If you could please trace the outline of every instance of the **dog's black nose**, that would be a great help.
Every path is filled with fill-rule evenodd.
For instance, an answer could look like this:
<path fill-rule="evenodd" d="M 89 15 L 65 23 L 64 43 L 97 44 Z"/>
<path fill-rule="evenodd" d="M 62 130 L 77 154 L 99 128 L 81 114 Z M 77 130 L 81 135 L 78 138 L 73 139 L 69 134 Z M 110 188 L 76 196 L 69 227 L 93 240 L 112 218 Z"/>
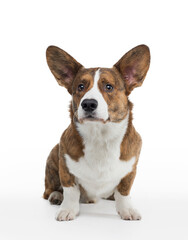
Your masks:
<path fill-rule="evenodd" d="M 85 99 L 81 104 L 82 107 L 84 111 L 88 112 L 92 112 L 97 108 L 98 104 L 98 102 L 94 99 Z"/>

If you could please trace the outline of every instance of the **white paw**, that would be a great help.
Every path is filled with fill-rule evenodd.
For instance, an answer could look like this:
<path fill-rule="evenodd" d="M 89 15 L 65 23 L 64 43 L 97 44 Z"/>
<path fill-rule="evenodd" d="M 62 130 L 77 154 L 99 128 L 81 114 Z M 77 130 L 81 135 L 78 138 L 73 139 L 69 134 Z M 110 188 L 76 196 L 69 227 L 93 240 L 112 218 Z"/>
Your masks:
<path fill-rule="evenodd" d="M 118 211 L 118 213 L 123 220 L 141 220 L 141 216 L 139 212 L 135 209 L 131 208 L 126 208 L 128 209 L 124 209 L 120 211 Z"/>
<path fill-rule="evenodd" d="M 62 209 L 60 208 L 57 213 L 56 216 L 56 220 L 61 221 L 67 221 L 74 220 L 77 214 L 73 209 Z"/>
<path fill-rule="evenodd" d="M 73 187 L 63 187 L 64 197 L 64 199 L 58 211 L 57 212 L 56 216 L 56 220 L 61 221 L 69 221 L 75 219 L 76 215 L 78 215 L 79 211 L 79 204 L 80 192 L 77 186 L 76 185 Z"/>

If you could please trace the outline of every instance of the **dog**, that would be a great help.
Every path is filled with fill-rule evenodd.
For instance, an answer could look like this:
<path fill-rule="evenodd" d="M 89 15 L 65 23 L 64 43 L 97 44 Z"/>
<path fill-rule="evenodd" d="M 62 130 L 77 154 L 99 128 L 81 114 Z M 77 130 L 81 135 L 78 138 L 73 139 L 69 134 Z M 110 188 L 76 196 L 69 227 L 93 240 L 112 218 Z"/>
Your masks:
<path fill-rule="evenodd" d="M 48 66 L 60 86 L 64 86 L 72 96 L 72 100 L 70 106 L 70 114 L 71 122 L 69 126 L 62 135 L 60 141 L 52 150 L 47 160 L 45 174 L 45 190 L 43 195 L 44 199 L 48 199 L 50 203 L 60 205 L 59 209 L 56 215 L 56 220 L 61 221 L 74 220 L 79 213 L 79 202 L 93 203 L 101 198 L 115 200 L 117 212 L 123 220 L 140 220 L 142 215 L 132 206 L 130 198 L 130 192 L 136 173 L 137 164 L 141 149 L 142 141 L 140 136 L 136 131 L 132 122 L 132 110 L 133 106 L 128 97 L 134 88 L 141 86 L 144 80 L 150 64 L 150 53 L 149 48 L 145 45 L 139 45 L 126 53 L 112 68 L 85 68 L 64 50 L 54 46 L 48 46 L 46 53 Z"/>

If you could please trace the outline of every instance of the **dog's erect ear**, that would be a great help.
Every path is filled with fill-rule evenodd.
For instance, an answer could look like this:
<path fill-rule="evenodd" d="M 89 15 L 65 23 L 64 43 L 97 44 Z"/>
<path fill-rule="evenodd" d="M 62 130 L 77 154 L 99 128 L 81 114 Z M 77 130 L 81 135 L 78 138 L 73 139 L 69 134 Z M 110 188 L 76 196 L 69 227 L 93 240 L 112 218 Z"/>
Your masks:
<path fill-rule="evenodd" d="M 145 45 L 139 45 L 128 52 L 114 65 L 118 71 L 119 71 L 125 82 L 126 90 L 128 96 L 132 90 L 136 87 L 141 86 L 143 82 L 150 65 L 150 53 L 149 48 Z"/>
<path fill-rule="evenodd" d="M 61 49 L 57 47 L 53 46 L 49 46 L 46 51 L 47 62 L 50 69 L 59 84 L 60 85 L 66 87 L 69 93 L 72 94 L 72 83 L 77 73 L 82 66 L 81 64 L 77 62 L 74 58 L 67 53 Z"/>

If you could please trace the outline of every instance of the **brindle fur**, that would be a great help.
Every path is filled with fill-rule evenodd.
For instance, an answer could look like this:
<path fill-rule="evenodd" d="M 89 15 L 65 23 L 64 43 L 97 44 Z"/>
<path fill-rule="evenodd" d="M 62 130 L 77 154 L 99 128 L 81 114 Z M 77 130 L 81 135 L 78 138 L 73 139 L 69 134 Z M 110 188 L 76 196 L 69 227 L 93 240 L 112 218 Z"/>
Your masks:
<path fill-rule="evenodd" d="M 55 191 L 62 192 L 62 187 L 70 187 L 75 185 L 75 177 L 69 172 L 64 158 L 64 154 L 68 154 L 74 161 L 79 161 L 79 158 L 84 155 L 84 143 L 76 128 L 75 123 L 77 120 L 77 110 L 81 99 L 86 92 L 77 92 L 77 84 L 84 83 L 86 87 L 85 91 L 87 91 L 92 88 L 94 75 L 97 68 L 86 69 L 66 52 L 56 47 L 52 46 L 47 49 L 47 61 L 51 71 L 60 85 L 66 87 L 69 93 L 72 94 L 72 101 L 70 105 L 70 110 L 71 124 L 64 132 L 59 143 L 52 150 L 47 160 L 45 178 L 45 191 L 43 197 L 47 200 L 51 193 Z M 128 195 L 132 186 L 136 173 L 136 168 L 141 148 L 142 142 L 140 135 L 136 131 L 132 123 L 132 112 L 133 104 L 129 101 L 128 96 L 132 90 L 142 84 L 149 67 L 150 56 L 148 47 L 144 45 L 141 45 L 127 52 L 111 69 L 104 68 L 100 68 L 101 75 L 100 76 L 99 88 L 104 98 L 108 105 L 109 116 L 109 121 L 118 122 L 125 118 L 129 111 L 129 121 L 128 128 L 120 147 L 121 152 L 120 159 L 123 161 L 128 161 L 131 157 L 136 156 L 136 160 L 131 173 L 122 178 L 117 188 L 122 195 Z M 108 83 L 114 86 L 114 93 L 108 93 L 104 91 L 104 84 Z M 82 202 L 90 202 L 84 189 L 80 186 Z M 53 199 L 52 204 L 56 203 L 59 204 L 59 199 Z M 108 199 L 114 199 L 112 194 Z"/>

